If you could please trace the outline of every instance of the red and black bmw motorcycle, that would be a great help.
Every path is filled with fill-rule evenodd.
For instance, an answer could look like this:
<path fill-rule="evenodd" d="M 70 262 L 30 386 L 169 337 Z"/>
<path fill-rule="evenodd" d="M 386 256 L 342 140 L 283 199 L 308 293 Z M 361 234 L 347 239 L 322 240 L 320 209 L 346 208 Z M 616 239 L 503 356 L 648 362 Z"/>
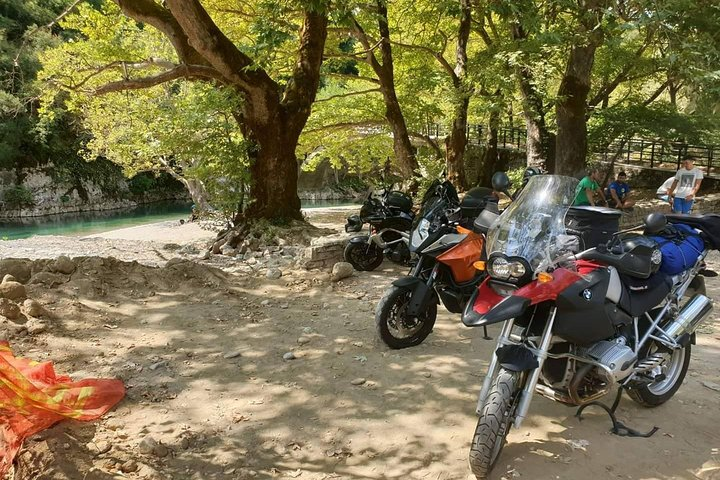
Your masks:
<path fill-rule="evenodd" d="M 499 323 L 503 324 L 477 403 L 478 422 L 473 437 L 469 458 L 472 471 L 478 479 L 485 479 L 500 456 L 510 425 L 520 426 L 528 411 L 532 397 L 536 393 L 570 406 L 584 406 L 596 401 L 616 385 L 638 403 L 647 407 L 657 406 L 669 400 L 681 386 L 687 371 L 696 328 L 712 311 L 712 301 L 705 295 L 703 278 L 705 258 L 710 248 L 720 248 L 720 215 L 690 218 L 674 216 L 672 222 L 691 224 L 700 240 L 700 248 L 680 273 L 669 275 L 661 271 L 663 256 L 660 246 L 649 234 L 665 229 L 666 217 L 655 213 L 645 221 L 645 235 L 632 234 L 630 230 L 613 234 L 611 241 L 581 251 L 578 237 L 567 234 L 566 215 L 575 197 L 577 179 L 552 175 L 532 177 L 521 195 L 489 228 L 486 244 L 488 259 L 483 267 L 488 275 L 468 302 L 463 314 L 464 325 L 475 327 Z"/>

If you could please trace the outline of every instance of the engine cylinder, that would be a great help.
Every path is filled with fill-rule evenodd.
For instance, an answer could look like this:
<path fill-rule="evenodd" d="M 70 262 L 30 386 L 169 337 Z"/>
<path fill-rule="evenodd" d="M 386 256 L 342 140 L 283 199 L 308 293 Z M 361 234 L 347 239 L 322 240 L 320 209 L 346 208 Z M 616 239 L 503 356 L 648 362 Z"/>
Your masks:
<path fill-rule="evenodd" d="M 704 295 L 700 294 L 696 294 L 685 304 L 676 317 L 666 326 L 663 329 L 668 336 L 674 340 L 678 340 L 683 335 L 693 333 L 699 324 L 709 315 L 713 308 L 712 301 Z"/>

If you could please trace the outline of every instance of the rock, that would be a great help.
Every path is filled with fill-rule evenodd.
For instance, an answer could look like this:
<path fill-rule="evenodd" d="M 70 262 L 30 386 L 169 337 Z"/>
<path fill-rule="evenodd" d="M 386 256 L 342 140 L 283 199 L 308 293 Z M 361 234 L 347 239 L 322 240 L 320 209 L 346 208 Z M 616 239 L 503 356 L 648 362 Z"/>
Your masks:
<path fill-rule="evenodd" d="M 241 357 L 241 352 L 239 351 L 229 351 L 223 355 L 223 358 L 228 359 L 232 359 L 236 358 Z"/>
<path fill-rule="evenodd" d="M 226 256 L 235 256 L 237 250 L 229 245 L 225 244 L 220 249 L 221 253 Z"/>
<path fill-rule="evenodd" d="M 283 355 L 283 360 L 287 361 L 296 359 L 297 358 L 293 352 L 288 352 Z"/>
<path fill-rule="evenodd" d="M 71 274 L 75 271 L 76 267 L 75 263 L 67 256 L 59 256 L 49 267 L 50 271 L 58 273 Z"/>
<path fill-rule="evenodd" d="M 165 446 L 163 444 L 159 443 L 152 450 L 152 454 L 158 457 L 163 458 L 169 455 L 169 449 Z"/>
<path fill-rule="evenodd" d="M 31 274 L 30 262 L 24 260 L 14 259 L 4 259 L 0 261 L 0 276 L 10 275 L 14 277 L 18 283 L 25 283 L 30 279 L 32 272 Z"/>
<path fill-rule="evenodd" d="M 162 246 L 162 249 L 168 251 L 173 251 L 180 250 L 181 248 L 181 246 L 179 244 L 175 243 L 167 243 Z"/>
<path fill-rule="evenodd" d="M 254 257 L 250 257 L 245 260 L 248 265 L 254 265 L 258 263 L 256 259 Z"/>
<path fill-rule="evenodd" d="M 717 384 L 709 381 L 702 381 L 701 383 L 707 388 L 713 390 L 717 392 L 720 392 L 720 385 Z"/>
<path fill-rule="evenodd" d="M 188 244 L 180 248 L 178 253 L 186 255 L 197 255 L 199 252 L 198 248 L 191 244 Z"/>
<path fill-rule="evenodd" d="M 100 455 L 106 453 L 110 451 L 112 447 L 110 443 L 106 441 L 99 441 L 97 442 L 91 442 L 86 445 L 89 451 L 96 455 Z"/>
<path fill-rule="evenodd" d="M 297 343 L 301 345 L 304 345 L 310 343 L 310 339 L 306 337 L 300 337 L 297 339 Z"/>
<path fill-rule="evenodd" d="M 10 274 L 6 274 L 3 278 L 1 283 L 10 282 L 17 282 L 17 280 L 14 276 Z"/>
<path fill-rule="evenodd" d="M 289 308 L 289 304 L 288 303 L 284 303 L 280 305 L 279 308 L 283 309 L 287 309 Z"/>
<path fill-rule="evenodd" d="M 11 320 L 16 320 L 21 314 L 20 307 L 12 301 L 6 298 L 0 298 L 0 314 L 6 317 Z"/>
<path fill-rule="evenodd" d="M 191 446 L 189 438 L 185 437 L 183 437 L 180 441 L 180 447 L 185 450 L 188 450 L 190 447 Z"/>
<path fill-rule="evenodd" d="M 260 305 L 261 304 L 263 306 L 268 306 L 270 305 L 270 301 L 266 299 L 266 300 L 261 301 Z"/>
<path fill-rule="evenodd" d="M 334 283 L 345 278 L 352 276 L 354 270 L 353 266 L 349 263 L 345 262 L 339 262 L 334 264 L 332 268 L 331 279 Z"/>
<path fill-rule="evenodd" d="M 114 418 L 112 418 L 107 421 L 105 425 L 109 430 L 116 431 L 124 427 L 124 423 L 118 419 Z"/>
<path fill-rule="evenodd" d="M 207 251 L 199 253 L 196 258 L 200 260 L 207 260 L 211 258 L 212 252 L 209 250 L 207 250 Z"/>
<path fill-rule="evenodd" d="M 29 334 L 33 335 L 42 333 L 47 330 L 47 325 L 43 322 L 37 319 L 31 318 L 25 325 L 25 326 Z"/>
<path fill-rule="evenodd" d="M 423 375 L 423 377 L 427 378 L 431 378 L 431 376 L 432 376 L 430 372 L 424 372 Z"/>
<path fill-rule="evenodd" d="M 26 291 L 25 286 L 18 282 L 11 282 L 4 282 L 0 284 L 0 298 L 5 298 L 11 300 L 16 300 L 21 299 L 26 297 Z"/>
<path fill-rule="evenodd" d="M 152 371 L 154 371 L 162 367 L 163 367 L 167 366 L 167 362 L 163 361 L 159 361 L 150 365 L 149 368 Z"/>
<path fill-rule="evenodd" d="M 367 379 L 360 377 L 352 380 L 350 383 L 355 386 L 359 386 L 365 384 Z"/>
<path fill-rule="evenodd" d="M 26 314 L 33 317 L 41 317 L 47 314 L 47 312 L 43 306 L 37 301 L 32 299 L 26 299 L 23 304 L 23 309 Z"/>
<path fill-rule="evenodd" d="M 143 438 L 140 442 L 138 446 L 138 451 L 143 454 L 152 454 L 154 449 L 158 446 L 158 442 L 155 439 L 148 435 Z"/>
<path fill-rule="evenodd" d="M 65 277 L 61 275 L 55 273 L 45 272 L 38 272 L 30 279 L 29 284 L 42 284 L 48 287 L 52 288 L 58 285 L 65 283 L 67 281 Z"/>
<path fill-rule="evenodd" d="M 277 279 L 281 278 L 283 274 L 282 271 L 276 268 L 271 268 L 267 270 L 266 277 L 269 279 Z"/>
<path fill-rule="evenodd" d="M 138 470 L 138 464 L 134 461 L 133 460 L 129 460 L 125 462 L 120 466 L 120 470 L 124 473 L 132 473 Z"/>
<path fill-rule="evenodd" d="M 310 327 L 304 327 L 303 329 L 303 333 L 308 334 L 309 334 L 313 333 L 313 329 Z"/>

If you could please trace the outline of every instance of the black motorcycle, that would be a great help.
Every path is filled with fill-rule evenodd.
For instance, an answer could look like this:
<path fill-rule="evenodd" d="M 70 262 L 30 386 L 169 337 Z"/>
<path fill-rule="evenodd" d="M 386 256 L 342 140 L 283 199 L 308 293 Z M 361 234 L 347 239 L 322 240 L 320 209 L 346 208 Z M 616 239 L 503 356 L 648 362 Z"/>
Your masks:
<path fill-rule="evenodd" d="M 372 271 L 380 265 L 385 257 L 400 265 L 407 265 L 410 259 L 410 252 L 408 247 L 410 231 L 414 217 L 412 210 L 413 204 L 411 197 L 400 191 L 393 191 L 386 189 L 379 199 L 373 196 L 371 191 L 360 210 L 360 214 L 348 217 L 344 230 L 349 233 L 361 231 L 364 224 L 368 224 L 369 228 L 368 234 L 351 238 L 344 252 L 344 259 L 359 271 Z"/>
<path fill-rule="evenodd" d="M 383 342 L 391 348 L 405 348 L 421 344 L 432 330 L 437 316 L 437 305 L 441 302 L 450 313 L 460 313 L 484 276 L 473 264 L 484 256 L 484 234 L 492 223 L 499 215 L 497 199 L 490 188 L 476 187 L 467 192 L 463 200 L 459 201 L 457 192 L 450 182 L 435 181 L 423 197 L 423 203 L 411 236 L 410 250 L 418 259 L 409 275 L 394 281 L 377 306 L 375 319 L 378 335 Z M 510 182 L 505 174 L 501 173 L 492 178 L 495 191 L 506 191 Z"/>

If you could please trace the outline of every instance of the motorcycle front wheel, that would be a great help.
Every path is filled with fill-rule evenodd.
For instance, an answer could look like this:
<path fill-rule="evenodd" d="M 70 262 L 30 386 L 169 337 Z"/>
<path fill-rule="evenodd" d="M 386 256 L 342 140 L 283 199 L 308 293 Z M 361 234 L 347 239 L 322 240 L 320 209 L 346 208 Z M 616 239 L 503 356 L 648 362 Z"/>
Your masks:
<path fill-rule="evenodd" d="M 472 472 L 478 480 L 483 480 L 487 478 L 498 459 L 506 441 L 506 437 L 511 425 L 513 413 L 520 390 L 520 373 L 514 372 L 501 368 L 490 389 L 480 415 L 474 434 L 469 455 L 469 461 Z"/>
<path fill-rule="evenodd" d="M 344 258 L 349 263 L 358 271 L 371 271 L 377 268 L 383 261 L 383 251 L 374 243 L 369 244 L 365 243 L 349 243 L 344 250 Z"/>
<path fill-rule="evenodd" d="M 380 301 L 376 309 L 376 326 L 379 338 L 389 347 L 395 349 L 400 349 L 420 345 L 432 331 L 437 315 L 437 301 L 434 294 L 423 311 L 416 317 L 408 317 L 405 313 L 410 302 L 413 290 L 406 287 L 393 286 L 388 290 Z"/>

